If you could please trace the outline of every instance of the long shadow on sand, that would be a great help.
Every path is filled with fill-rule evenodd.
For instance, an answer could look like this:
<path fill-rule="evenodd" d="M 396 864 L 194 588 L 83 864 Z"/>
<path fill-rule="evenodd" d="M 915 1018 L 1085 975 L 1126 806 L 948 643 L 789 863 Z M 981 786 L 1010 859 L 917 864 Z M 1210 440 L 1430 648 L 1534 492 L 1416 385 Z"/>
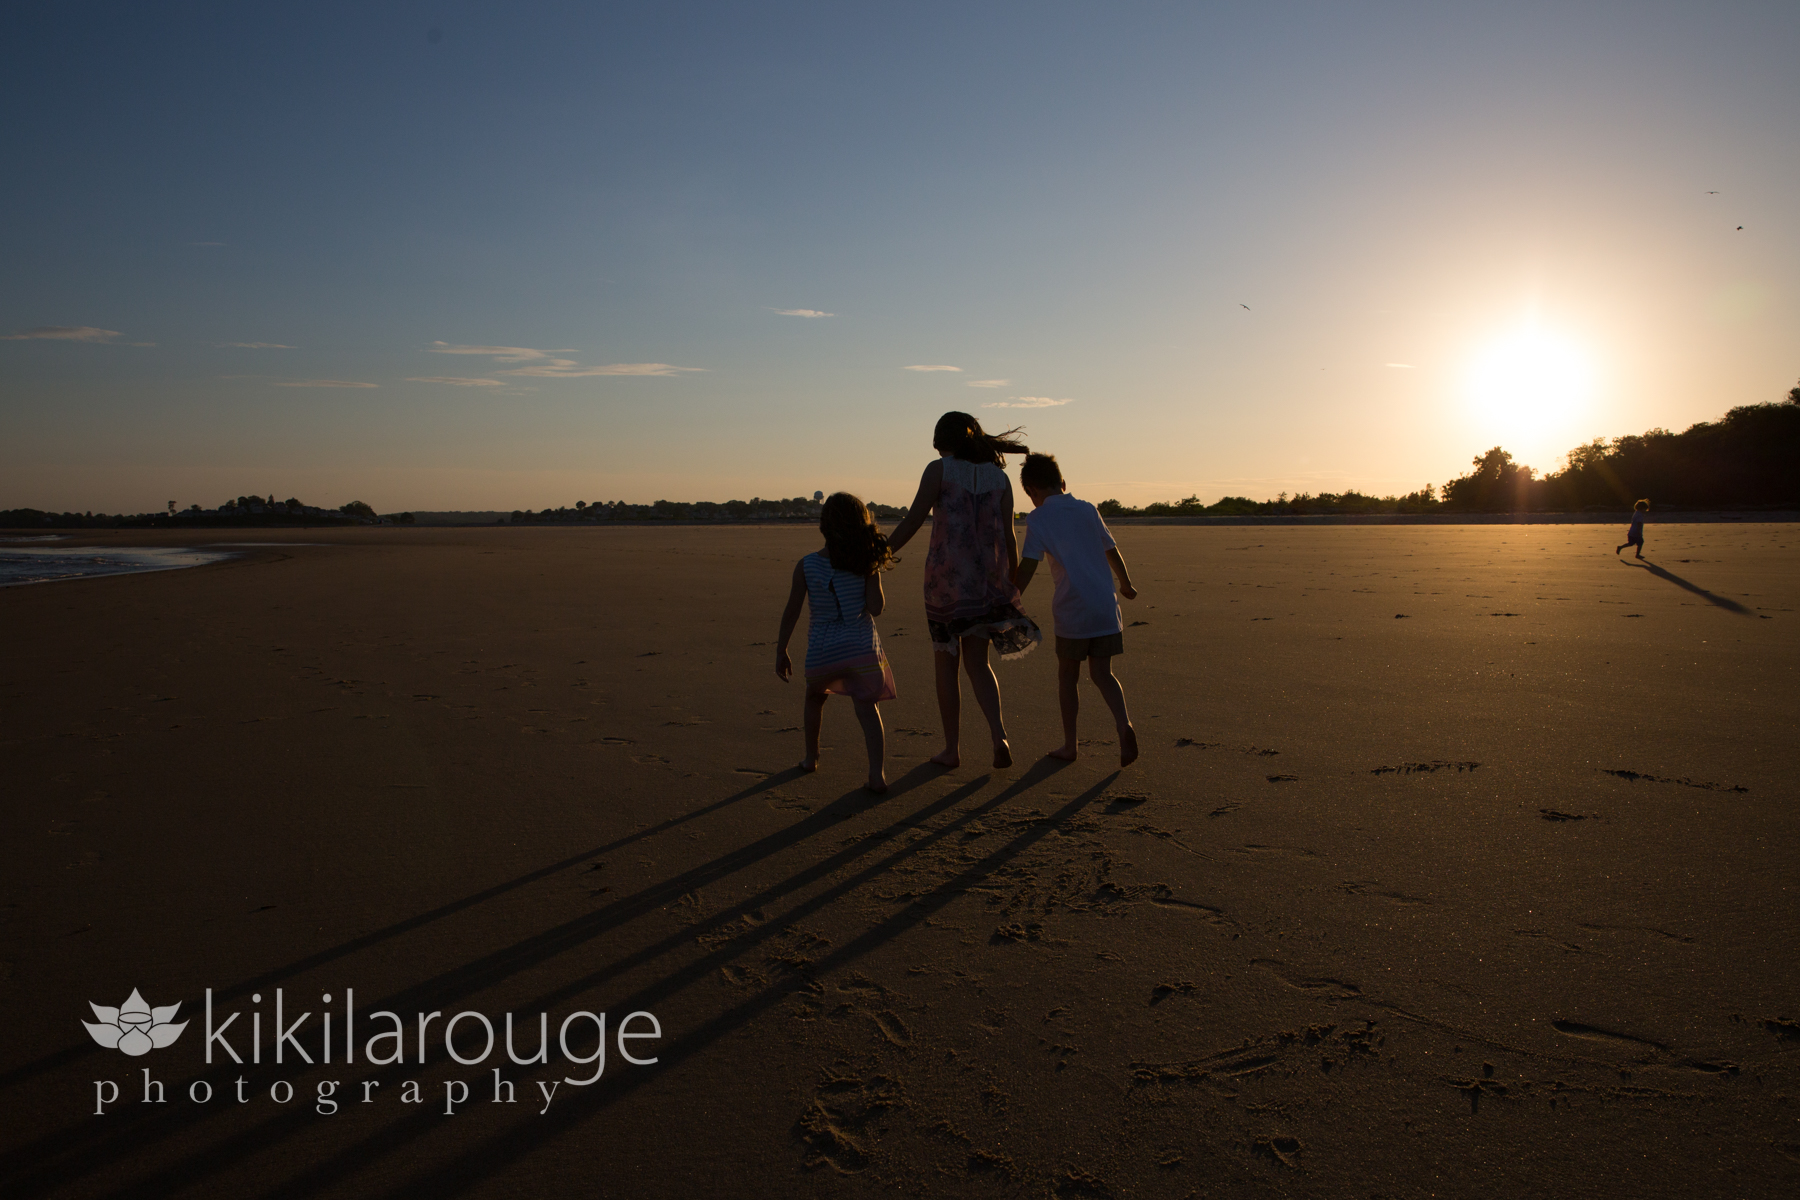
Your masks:
<path fill-rule="evenodd" d="M 1635 569 L 1642 569 L 1683 589 L 1704 599 L 1715 606 L 1740 615 L 1754 615 L 1751 610 L 1733 600 L 1719 596 L 1667 570 L 1652 563 L 1627 562 L 1626 565 Z"/>
<path fill-rule="evenodd" d="M 544 1011 L 713 932 L 723 930 L 719 948 L 640 990 L 621 1011 L 646 1008 L 712 973 L 748 950 L 791 929 L 794 923 L 882 874 L 1061 769 L 1063 765 L 1044 761 L 989 800 L 912 840 L 905 847 L 773 920 L 735 931 L 743 916 L 824 878 L 978 793 L 989 777 L 985 775 L 705 920 L 513 1007 L 513 1011 Z M 804 821 L 591 913 L 549 929 L 378 1002 L 379 1007 L 395 1011 L 447 1009 L 462 999 L 588 944 L 596 937 L 818 833 L 942 774 L 936 768 L 919 767 L 897 782 L 884 799 L 852 792 Z M 170 1136 L 193 1134 L 195 1116 L 122 1114 L 110 1132 L 86 1124 L 54 1134 L 7 1155 L 8 1194 L 32 1195 L 55 1189 L 75 1176 L 127 1162 Z M 298 1110 L 260 1122 L 119 1191 L 120 1195 L 165 1194 L 202 1182 L 219 1170 L 308 1129 L 310 1113 Z M 911 926 L 967 888 L 967 878 L 960 883 L 947 885 L 874 931 L 905 921 L 874 943 L 867 934 L 800 976 L 771 986 L 758 997 L 706 1026 L 667 1049 L 664 1062 L 686 1057 L 808 983 L 815 972 L 831 969 Z M 401 1148 L 438 1127 L 434 1122 L 403 1118 L 271 1194 L 304 1195 L 358 1171 L 383 1154 Z M 974 868 L 984 874 L 1012 857 L 1105 789 L 1111 777 Z M 363 1077 L 389 1083 L 419 1072 L 419 1065 L 400 1063 Z M 209 1068 L 195 1077 L 224 1089 L 237 1066 Z M 562 1127 L 537 1125 L 519 1154 Z M 298 1084 L 313 1068 L 288 1071 Z M 599 1110 L 590 1104 L 580 1106 L 588 1116 Z M 458 1189 L 434 1184 L 444 1195 Z"/>
<path fill-rule="evenodd" d="M 900 912 L 878 923 L 837 951 L 720 1014 L 659 1052 L 659 1067 L 674 1068 L 794 994 L 812 987 L 816 980 L 876 950 L 919 925 L 1101 797 L 1117 776 L 1116 771 L 1054 812 L 1036 821 L 1017 837 L 919 897 Z M 546 1143 L 598 1117 L 653 1076 L 641 1071 L 604 1080 L 588 1105 L 567 1107 L 538 1121 L 495 1136 L 443 1164 L 384 1193 L 390 1197 L 458 1195 Z M 422 1114 L 398 1121 L 358 1147 L 264 1194 L 267 1200 L 309 1196 L 359 1170 L 379 1155 L 396 1152 L 439 1126 Z M 941 840 L 1026 789 L 1040 776 L 1046 777 L 1063 765 L 1044 762 L 993 798 L 933 830 L 931 834 L 769 924 L 785 927 L 887 871 L 931 841 Z M 650 1006 L 700 979 L 707 978 L 727 960 L 779 930 L 760 927 L 744 940 L 680 969 L 622 1002 L 622 1012 Z M 559 994 L 591 987 L 597 980 L 590 977 L 558 989 Z"/>
<path fill-rule="evenodd" d="M 299 974 L 410 933 L 606 853 L 658 835 L 804 776 L 797 768 L 789 768 L 719 800 L 386 927 L 214 991 L 215 1003 L 239 999 L 257 990 L 274 987 Z M 880 803 L 887 803 L 943 773 L 939 768 L 920 765 L 895 782 L 883 798 L 856 789 L 798 823 L 662 883 L 643 889 L 569 925 L 590 924 L 600 933 L 675 900 L 686 892 L 792 845 Z M 74 1143 L 91 1141 L 93 1135 L 76 1130 L 52 1135 L 36 1143 L 0 1154 L 0 1180 L 12 1184 L 11 1171 L 31 1169 L 44 1156 L 71 1152 Z M 0 1085 L 9 1087 L 103 1051 L 89 1041 L 45 1055 L 0 1077 Z M 217 1091 L 232 1072 L 216 1065 L 194 1076 Z M 190 1014 L 198 1011 L 205 998 L 191 995 L 180 1002 Z M 422 990 L 417 986 L 391 999 L 404 1005 Z M 422 986 L 428 989 L 443 983 L 441 979 Z"/>
<path fill-rule="evenodd" d="M 781 771 L 720 800 L 544 866 L 491 887 L 267 971 L 214 992 L 215 1002 L 235 1000 L 300 974 L 422 928 L 607 853 L 653 837 L 746 800 L 778 786 L 805 777 L 797 767 Z M 8 1087 L 100 1052 L 101 1048 L 91 1042 L 67 1047 L 0 1074 L 0 1090 Z M 180 1004 L 191 1014 L 202 1001 L 203 996 L 180 997 Z M 890 789 L 890 796 L 909 787 L 910 774 Z M 0 1170 L 4 1170 L 5 1160 L 0 1158 Z"/>

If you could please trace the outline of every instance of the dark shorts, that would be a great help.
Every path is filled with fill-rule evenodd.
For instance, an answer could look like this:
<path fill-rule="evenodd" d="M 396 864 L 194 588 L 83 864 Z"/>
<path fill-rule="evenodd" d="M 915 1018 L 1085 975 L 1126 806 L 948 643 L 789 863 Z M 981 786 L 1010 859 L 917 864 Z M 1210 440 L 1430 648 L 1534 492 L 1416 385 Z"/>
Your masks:
<path fill-rule="evenodd" d="M 1055 640 L 1055 655 L 1060 659 L 1082 660 L 1092 657 L 1110 657 L 1122 654 L 1124 649 L 1122 630 L 1108 635 L 1089 638 L 1066 638 L 1058 635 Z"/>

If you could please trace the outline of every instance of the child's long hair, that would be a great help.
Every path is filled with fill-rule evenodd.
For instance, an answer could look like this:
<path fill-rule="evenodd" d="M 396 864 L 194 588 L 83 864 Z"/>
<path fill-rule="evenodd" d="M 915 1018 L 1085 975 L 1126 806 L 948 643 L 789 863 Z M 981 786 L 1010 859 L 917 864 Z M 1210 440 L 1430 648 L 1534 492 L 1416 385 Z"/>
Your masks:
<path fill-rule="evenodd" d="M 858 497 L 846 492 L 837 492 L 826 498 L 822 508 L 820 528 L 825 538 L 827 554 L 834 568 L 865 577 L 887 568 L 897 561 L 889 549 L 887 539 L 875 525 L 865 505 Z"/>
<path fill-rule="evenodd" d="M 1017 427 L 997 435 L 985 433 L 978 420 L 970 414 L 954 411 L 943 414 L 934 429 L 933 447 L 960 460 L 976 463 L 989 463 L 1004 468 L 1004 453 L 1028 453 L 1028 447 L 1015 436 L 1022 431 Z"/>

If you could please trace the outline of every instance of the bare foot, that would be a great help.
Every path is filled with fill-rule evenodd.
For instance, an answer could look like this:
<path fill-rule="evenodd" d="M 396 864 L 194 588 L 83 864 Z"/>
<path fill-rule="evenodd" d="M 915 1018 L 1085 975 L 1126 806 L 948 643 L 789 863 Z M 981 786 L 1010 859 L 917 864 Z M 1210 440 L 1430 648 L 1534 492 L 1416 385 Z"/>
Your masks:
<path fill-rule="evenodd" d="M 807 773 L 813 773 L 817 771 L 818 767 L 818 761 L 816 757 L 814 758 L 804 758 L 798 765 L 798 769 Z"/>
<path fill-rule="evenodd" d="M 1119 732 L 1121 752 L 1120 757 L 1120 767 L 1128 766 L 1139 757 L 1139 747 L 1134 728 L 1128 725 Z"/>
<path fill-rule="evenodd" d="M 1002 739 L 995 747 L 993 766 L 997 768 L 1011 767 L 1013 761 L 1008 743 Z"/>
<path fill-rule="evenodd" d="M 955 750 L 947 749 L 932 757 L 929 761 L 934 764 L 951 769 L 961 766 L 959 753 Z"/>
<path fill-rule="evenodd" d="M 1046 753 L 1046 757 L 1066 761 L 1076 761 L 1078 754 L 1077 747 L 1071 743 L 1066 743 Z"/>
<path fill-rule="evenodd" d="M 867 781 L 864 786 L 867 791 L 877 794 L 883 794 L 887 792 L 888 788 L 888 784 L 885 778 L 877 778 Z"/>

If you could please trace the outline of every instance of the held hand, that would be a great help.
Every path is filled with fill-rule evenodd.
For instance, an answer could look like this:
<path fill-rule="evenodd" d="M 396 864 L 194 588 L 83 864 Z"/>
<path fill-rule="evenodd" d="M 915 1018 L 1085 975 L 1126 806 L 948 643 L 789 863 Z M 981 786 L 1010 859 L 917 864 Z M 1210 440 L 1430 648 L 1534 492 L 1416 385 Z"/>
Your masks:
<path fill-rule="evenodd" d="M 1138 594 L 1137 590 L 1129 583 L 1124 583 L 1120 585 L 1120 592 L 1127 600 L 1135 600 Z"/>
<path fill-rule="evenodd" d="M 775 673 L 784 683 L 789 680 L 793 672 L 792 661 L 787 651 L 785 649 L 777 651 L 775 666 Z"/>

